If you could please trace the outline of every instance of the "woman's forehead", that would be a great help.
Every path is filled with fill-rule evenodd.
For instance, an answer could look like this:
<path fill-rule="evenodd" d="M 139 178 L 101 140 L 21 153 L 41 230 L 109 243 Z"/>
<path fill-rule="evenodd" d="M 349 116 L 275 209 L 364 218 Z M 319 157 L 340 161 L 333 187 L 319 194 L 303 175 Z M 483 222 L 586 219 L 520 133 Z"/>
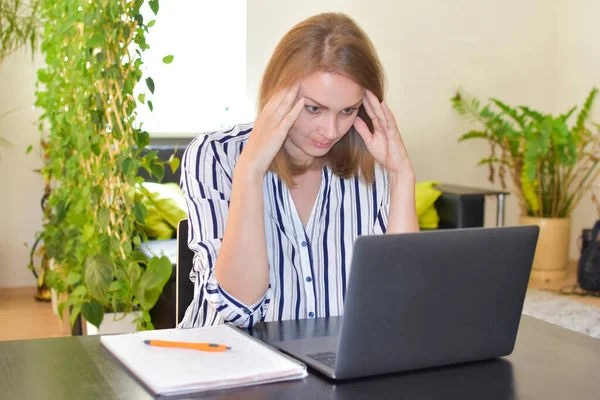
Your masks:
<path fill-rule="evenodd" d="M 323 72 L 319 71 L 312 74 L 303 79 L 300 86 L 299 95 L 314 101 L 325 107 L 330 108 L 342 109 L 354 106 L 362 100 L 365 90 L 362 86 L 346 76 L 333 72 Z"/>

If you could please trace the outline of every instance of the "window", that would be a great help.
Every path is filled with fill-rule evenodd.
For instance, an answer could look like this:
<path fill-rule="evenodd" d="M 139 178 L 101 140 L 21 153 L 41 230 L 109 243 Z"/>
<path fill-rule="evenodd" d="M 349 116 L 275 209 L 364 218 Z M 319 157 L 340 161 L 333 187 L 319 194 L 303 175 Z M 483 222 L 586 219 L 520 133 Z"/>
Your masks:
<path fill-rule="evenodd" d="M 193 136 L 201 132 L 219 129 L 240 122 L 250 122 L 252 117 L 246 94 L 246 0 L 217 1 L 171 0 L 160 2 L 160 9 L 156 17 L 146 4 L 143 14 L 145 22 L 156 18 L 156 24 L 148 30 L 147 39 L 150 49 L 143 53 L 144 65 L 144 75 L 135 92 L 144 91 L 148 93 L 145 99 L 153 102 L 153 113 L 144 105 L 139 105 L 137 120 L 152 137 Z M 153 78 L 156 92 L 152 96 L 147 89 L 145 80 L 148 75 Z M 165 55 L 174 55 L 174 61 L 167 65 L 161 61 Z"/>

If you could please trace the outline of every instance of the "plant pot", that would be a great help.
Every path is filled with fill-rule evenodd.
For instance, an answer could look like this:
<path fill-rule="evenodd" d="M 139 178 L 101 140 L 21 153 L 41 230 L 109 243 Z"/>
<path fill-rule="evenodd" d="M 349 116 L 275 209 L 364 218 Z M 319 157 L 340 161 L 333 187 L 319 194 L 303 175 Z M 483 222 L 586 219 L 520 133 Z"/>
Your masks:
<path fill-rule="evenodd" d="M 98 328 L 87 321 L 85 321 L 85 335 L 111 334 L 128 333 L 136 332 L 136 323 L 133 321 L 139 316 L 141 316 L 141 312 L 130 312 L 125 315 L 122 313 L 105 313 L 99 328 Z"/>
<path fill-rule="evenodd" d="M 535 280 L 548 281 L 561 280 L 566 278 L 569 252 L 570 228 L 570 218 L 545 218 L 521 216 L 519 220 L 521 225 L 539 225 L 540 231 L 535 253 L 530 279 Z"/>

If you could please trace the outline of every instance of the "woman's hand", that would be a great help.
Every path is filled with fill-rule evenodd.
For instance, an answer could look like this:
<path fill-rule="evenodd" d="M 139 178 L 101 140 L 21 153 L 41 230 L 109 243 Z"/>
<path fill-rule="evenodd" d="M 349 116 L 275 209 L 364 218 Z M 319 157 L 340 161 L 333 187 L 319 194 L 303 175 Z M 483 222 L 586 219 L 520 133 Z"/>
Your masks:
<path fill-rule="evenodd" d="M 383 165 L 391 175 L 399 176 L 413 176 L 414 172 L 405 146 L 398 129 L 396 121 L 391 111 L 385 103 L 379 101 L 375 95 L 370 91 L 366 90 L 363 100 L 363 105 L 366 111 L 373 123 L 374 131 L 370 131 L 366 123 L 359 117 L 356 118 L 354 125 L 366 144 L 367 148 L 376 161 Z"/>
<path fill-rule="evenodd" d="M 415 177 L 413 168 L 397 126 L 394 116 L 385 103 L 380 103 L 375 95 L 367 90 L 362 101 L 367 113 L 373 122 L 374 131 L 371 132 L 365 122 L 357 116 L 354 125 L 364 141 L 369 151 L 377 161 L 385 167 L 390 177 L 390 206 L 386 233 L 392 234 L 419 231 L 419 227 L 415 202 Z"/>
<path fill-rule="evenodd" d="M 304 107 L 304 99 L 302 98 L 294 105 L 295 100 L 299 90 L 299 82 L 291 87 L 286 88 L 274 94 L 269 100 L 255 121 L 253 129 L 247 144 L 244 149 L 238 163 L 243 165 L 245 170 L 249 171 L 262 179 L 272 162 L 284 143 L 290 129 L 300 114 Z"/>

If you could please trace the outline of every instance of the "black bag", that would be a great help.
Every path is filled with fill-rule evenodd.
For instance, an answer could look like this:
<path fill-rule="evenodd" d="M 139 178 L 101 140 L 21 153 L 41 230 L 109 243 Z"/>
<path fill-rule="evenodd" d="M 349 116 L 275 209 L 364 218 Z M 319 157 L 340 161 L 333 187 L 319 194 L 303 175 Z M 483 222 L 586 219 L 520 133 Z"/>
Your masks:
<path fill-rule="evenodd" d="M 600 243 L 599 239 L 600 227 L 600 219 L 595 222 L 592 232 L 591 242 L 586 247 L 582 254 L 578 264 L 578 282 L 583 290 L 595 292 L 600 292 Z"/>

